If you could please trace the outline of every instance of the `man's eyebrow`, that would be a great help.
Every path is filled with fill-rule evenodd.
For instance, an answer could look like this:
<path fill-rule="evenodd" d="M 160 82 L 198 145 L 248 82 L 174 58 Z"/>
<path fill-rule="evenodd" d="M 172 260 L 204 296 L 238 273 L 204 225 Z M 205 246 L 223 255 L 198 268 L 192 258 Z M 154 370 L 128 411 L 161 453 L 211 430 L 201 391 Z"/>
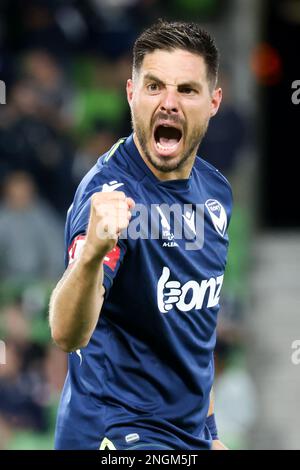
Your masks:
<path fill-rule="evenodd" d="M 189 87 L 194 88 L 198 90 L 202 89 L 203 87 L 201 83 L 193 80 L 189 81 L 188 81 L 180 83 L 173 86 L 177 86 L 177 88 Z M 166 85 L 166 83 L 162 80 L 151 73 L 147 73 L 144 77 L 144 81 L 153 81 L 161 85 Z"/>
<path fill-rule="evenodd" d="M 203 86 L 200 82 L 195 81 L 191 80 L 193 81 L 190 81 L 178 84 L 177 87 L 180 88 L 191 88 L 197 90 L 202 90 Z"/>
<path fill-rule="evenodd" d="M 149 80 L 149 81 L 153 81 L 161 85 L 164 85 L 164 82 L 160 79 L 151 73 L 146 73 L 144 77 L 144 81 Z"/>

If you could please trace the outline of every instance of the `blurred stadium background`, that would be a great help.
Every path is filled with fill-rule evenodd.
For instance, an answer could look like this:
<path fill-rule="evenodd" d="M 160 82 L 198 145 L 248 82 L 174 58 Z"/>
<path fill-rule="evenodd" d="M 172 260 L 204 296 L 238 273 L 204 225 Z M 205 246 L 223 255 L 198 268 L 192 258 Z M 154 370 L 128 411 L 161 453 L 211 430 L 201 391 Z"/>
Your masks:
<path fill-rule="evenodd" d="M 221 437 L 232 449 L 300 449 L 300 429 L 299 424 L 300 368 L 292 358 L 292 343 L 300 337 L 299 326 L 300 299 L 299 278 L 300 251 L 299 246 L 298 174 L 295 167 L 297 159 L 300 107 L 292 103 L 292 83 L 300 77 L 298 56 L 300 40 L 300 0 L 85 0 L 0 0 L 0 79 L 6 84 L 6 104 L 0 104 L 0 339 L 6 344 L 6 364 L 0 364 L 0 449 L 52 449 L 56 409 L 66 370 L 66 356 L 51 343 L 47 318 L 49 294 L 63 271 L 63 239 L 64 219 L 78 182 L 99 156 L 120 137 L 130 133 L 130 118 L 123 87 L 131 71 L 131 46 L 138 33 L 157 18 L 196 20 L 214 34 L 222 53 L 220 79 L 225 95 L 221 111 L 213 121 L 199 152 L 227 176 L 234 188 L 235 206 L 230 229 L 231 244 L 220 318 L 216 356 L 216 413 Z"/>

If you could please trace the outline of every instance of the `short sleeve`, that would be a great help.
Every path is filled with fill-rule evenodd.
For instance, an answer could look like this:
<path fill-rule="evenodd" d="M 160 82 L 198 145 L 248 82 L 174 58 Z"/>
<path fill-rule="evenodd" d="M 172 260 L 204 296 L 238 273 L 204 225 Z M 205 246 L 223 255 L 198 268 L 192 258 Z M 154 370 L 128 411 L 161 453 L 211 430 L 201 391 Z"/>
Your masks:
<path fill-rule="evenodd" d="M 67 267 L 73 263 L 79 256 L 85 242 L 86 232 L 89 220 L 91 196 L 96 191 L 92 191 L 85 199 L 85 201 L 75 207 L 75 203 L 69 210 L 66 223 L 65 236 L 65 266 Z M 123 261 L 127 248 L 125 240 L 119 240 L 117 245 L 105 256 L 103 265 L 104 269 L 104 278 L 103 283 L 105 290 L 105 296 L 107 296 L 115 278 Z"/>

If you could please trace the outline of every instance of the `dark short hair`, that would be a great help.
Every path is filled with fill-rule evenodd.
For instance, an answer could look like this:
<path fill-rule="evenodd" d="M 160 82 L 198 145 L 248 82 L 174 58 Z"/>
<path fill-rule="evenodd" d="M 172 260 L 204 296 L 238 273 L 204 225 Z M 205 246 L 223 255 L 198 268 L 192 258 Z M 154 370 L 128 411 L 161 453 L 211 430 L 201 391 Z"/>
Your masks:
<path fill-rule="evenodd" d="M 160 19 L 141 34 L 134 43 L 133 52 L 133 70 L 138 72 L 143 62 L 144 56 L 157 50 L 163 50 L 170 51 L 176 49 L 180 49 L 203 56 L 207 69 L 207 76 L 208 80 L 213 87 L 216 85 L 219 65 L 219 53 L 214 40 L 210 34 L 201 28 L 199 24 L 191 22 L 168 22 Z"/>

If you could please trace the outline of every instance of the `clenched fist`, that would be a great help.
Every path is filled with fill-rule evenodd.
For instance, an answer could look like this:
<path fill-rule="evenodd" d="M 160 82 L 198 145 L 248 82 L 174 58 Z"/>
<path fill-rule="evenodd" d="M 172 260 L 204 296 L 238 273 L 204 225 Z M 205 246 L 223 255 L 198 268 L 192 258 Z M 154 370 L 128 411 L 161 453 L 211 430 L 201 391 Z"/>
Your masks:
<path fill-rule="evenodd" d="M 114 248 L 122 231 L 127 228 L 131 217 L 131 212 L 135 204 L 133 199 L 127 197 L 123 192 L 116 191 L 114 192 L 101 192 L 93 194 L 91 198 L 91 204 L 89 222 L 86 237 L 85 249 L 93 256 L 102 258 Z"/>

